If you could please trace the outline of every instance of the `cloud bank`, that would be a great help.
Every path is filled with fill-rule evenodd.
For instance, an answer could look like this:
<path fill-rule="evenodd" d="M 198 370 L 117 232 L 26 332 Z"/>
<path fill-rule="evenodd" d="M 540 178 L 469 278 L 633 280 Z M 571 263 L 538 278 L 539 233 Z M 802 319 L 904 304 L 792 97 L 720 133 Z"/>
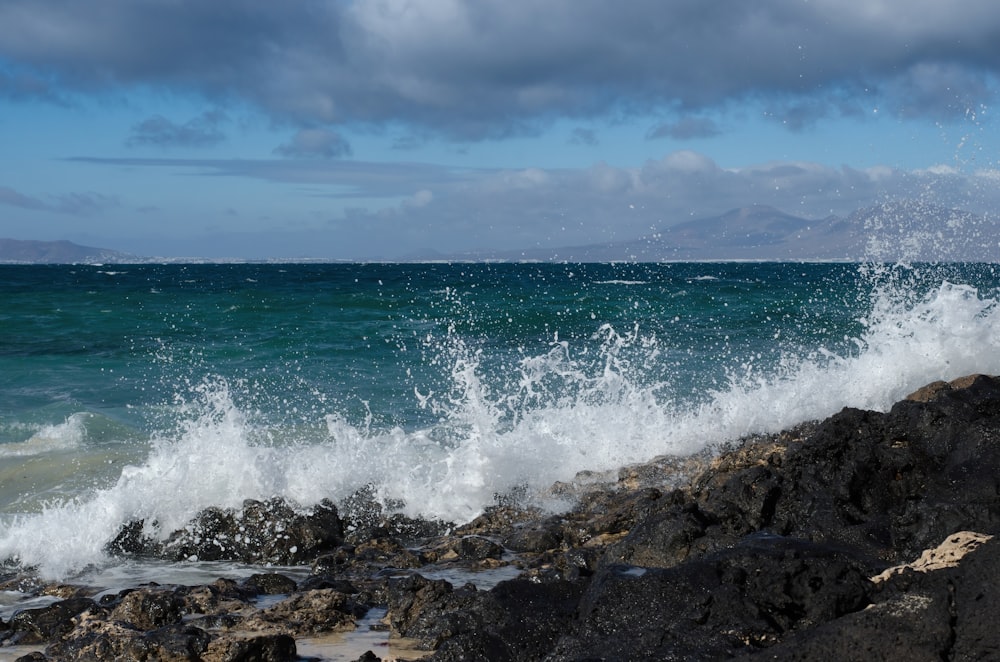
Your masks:
<path fill-rule="evenodd" d="M 71 101 L 73 95 L 138 87 L 195 93 L 213 101 L 234 99 L 257 106 L 273 119 L 306 128 L 341 124 L 380 125 L 402 123 L 457 140 L 474 140 L 533 132 L 556 116 L 582 119 L 656 110 L 688 115 L 750 101 L 760 102 L 774 118 L 795 129 L 825 117 L 870 112 L 873 107 L 905 117 L 947 118 L 977 111 L 995 97 L 1000 66 L 1000 4 L 989 0 L 762 0 L 755 2 L 564 0 L 498 0 L 425 2 L 305 0 L 288 4 L 261 0 L 88 0 L 9 0 L 0 5 L 0 96 Z M 662 127 L 668 133 L 703 135 L 714 127 L 697 123 Z"/>
<path fill-rule="evenodd" d="M 290 227 L 267 240 L 268 247 L 297 245 L 285 254 L 354 259 L 407 257 L 415 253 L 508 250 L 560 247 L 637 239 L 681 222 L 715 215 L 750 204 L 769 205 L 801 217 L 818 219 L 833 215 L 844 216 L 877 200 L 931 198 L 935 203 L 991 213 L 1000 206 L 1000 174 L 990 169 L 966 174 L 946 165 L 916 172 L 884 167 L 857 169 L 844 166 L 835 168 L 811 162 L 766 163 L 737 169 L 723 168 L 705 154 L 683 149 L 628 169 L 601 163 L 578 169 L 458 169 L 430 164 L 332 160 L 76 159 L 95 166 L 168 169 L 208 177 L 226 177 L 314 187 L 315 218 L 322 219 L 297 236 Z M 323 213 L 324 201 L 332 202 L 345 212 Z"/>

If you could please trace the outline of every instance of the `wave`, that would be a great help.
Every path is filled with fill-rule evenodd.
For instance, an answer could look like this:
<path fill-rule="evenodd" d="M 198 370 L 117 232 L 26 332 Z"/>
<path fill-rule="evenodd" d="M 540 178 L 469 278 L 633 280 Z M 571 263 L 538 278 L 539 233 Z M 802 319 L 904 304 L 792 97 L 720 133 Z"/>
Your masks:
<path fill-rule="evenodd" d="M 639 280 L 617 279 L 610 279 L 606 280 L 595 281 L 595 284 L 602 285 L 647 285 L 648 281 Z"/>
<path fill-rule="evenodd" d="M 243 500 L 282 496 L 306 507 L 328 497 L 338 502 L 367 485 L 386 503 L 398 503 L 406 514 L 465 522 L 511 491 L 539 498 L 553 482 L 569 480 L 582 470 L 608 470 L 663 454 L 685 455 L 747 435 L 772 432 L 831 415 L 845 406 L 883 410 L 927 382 L 978 372 L 1000 373 L 1000 308 L 994 293 L 948 279 L 933 281 L 913 270 L 867 268 L 870 298 L 858 335 L 835 347 L 787 348 L 772 362 L 752 353 L 728 371 L 723 382 L 693 398 L 680 398 L 668 378 L 649 379 L 650 367 L 663 362 L 667 349 L 662 341 L 635 328 L 622 330 L 603 324 L 595 331 L 596 352 L 585 351 L 556 336 L 538 352 L 520 357 L 501 380 L 489 377 L 482 353 L 454 335 L 440 340 L 436 346 L 447 372 L 444 389 L 415 389 L 413 399 L 438 422 L 416 429 L 377 426 L 371 416 L 355 422 L 337 410 L 316 415 L 296 427 L 272 428 L 255 410 L 238 406 L 239 390 L 252 387 L 209 376 L 191 391 L 178 395 L 178 424 L 155 435 L 147 457 L 123 469 L 111 485 L 47 504 L 39 513 L 10 517 L 0 533 L 0 557 L 38 566 L 45 576 L 63 577 L 112 562 L 102 550 L 126 522 L 144 520 L 150 534 L 165 536 L 208 506 L 239 508 Z"/>
<path fill-rule="evenodd" d="M 52 425 L 44 425 L 34 432 L 30 438 L 22 442 L 13 442 L 0 444 L 0 458 L 21 457 L 74 449 L 80 447 L 87 435 L 87 421 L 92 415 L 86 412 L 77 412 L 67 417 L 63 423 Z"/>

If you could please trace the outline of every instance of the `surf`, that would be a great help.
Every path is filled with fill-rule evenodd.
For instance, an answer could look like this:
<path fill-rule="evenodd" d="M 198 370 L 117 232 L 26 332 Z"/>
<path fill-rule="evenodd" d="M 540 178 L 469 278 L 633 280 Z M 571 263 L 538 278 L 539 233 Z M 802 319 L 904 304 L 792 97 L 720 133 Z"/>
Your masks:
<path fill-rule="evenodd" d="M 412 516 L 462 523 L 494 504 L 511 498 L 555 511 L 567 504 L 552 499 L 549 487 L 586 471 L 599 473 L 662 455 L 685 456 L 756 434 L 778 431 L 849 407 L 882 410 L 925 383 L 975 372 L 1000 373 L 1000 316 L 993 267 L 866 264 L 838 300 L 804 301 L 801 315 L 762 319 L 769 342 L 743 346 L 735 328 L 718 328 L 719 344 L 683 345 L 696 328 L 671 336 L 669 324 L 619 324 L 592 319 L 590 334 L 551 332 L 548 336 L 501 351 L 491 345 L 488 324 L 468 325 L 472 303 L 450 300 L 444 316 L 466 317 L 423 329 L 417 352 L 396 350 L 415 363 L 409 407 L 422 413 L 404 425 L 378 411 L 385 401 L 348 407 L 312 386 L 291 403 L 267 380 L 235 379 L 206 371 L 175 381 L 144 455 L 73 495 L 53 495 L 32 511 L 5 515 L 0 528 L 0 559 L 62 580 L 122 562 L 104 549 L 126 523 L 143 520 L 148 535 L 164 538 L 207 507 L 238 508 L 244 499 L 284 498 L 305 508 L 327 498 L 339 503 L 364 488 L 386 506 Z M 8 453 L 41 452 L 49 436 L 75 445 L 77 418 L 18 445 L 7 443 Z M 828 316 L 808 307 L 837 305 L 840 300 L 856 306 L 853 333 L 830 333 Z M 707 287 L 738 287 L 739 281 L 695 280 Z"/>

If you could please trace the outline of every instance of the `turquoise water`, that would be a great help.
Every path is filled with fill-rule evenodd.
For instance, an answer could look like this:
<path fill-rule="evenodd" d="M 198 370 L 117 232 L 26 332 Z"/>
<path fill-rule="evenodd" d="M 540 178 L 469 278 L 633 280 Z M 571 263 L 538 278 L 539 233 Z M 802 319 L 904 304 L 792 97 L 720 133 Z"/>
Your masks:
<path fill-rule="evenodd" d="M 883 409 L 926 382 L 978 371 L 1000 373 L 996 267 L 982 264 L 901 266 L 779 263 L 682 263 L 674 264 L 301 264 L 0 266 L 0 555 L 60 577 L 117 563 L 101 550 L 122 523 L 137 519 L 160 522 L 164 536 L 205 506 L 236 506 L 246 499 L 280 495 L 307 506 L 324 498 L 342 499 L 368 484 L 383 498 L 403 501 L 407 513 L 466 521 L 509 491 L 533 495 L 583 469 L 604 470 L 666 453 L 685 454 L 750 433 L 774 431 L 851 406 Z"/>

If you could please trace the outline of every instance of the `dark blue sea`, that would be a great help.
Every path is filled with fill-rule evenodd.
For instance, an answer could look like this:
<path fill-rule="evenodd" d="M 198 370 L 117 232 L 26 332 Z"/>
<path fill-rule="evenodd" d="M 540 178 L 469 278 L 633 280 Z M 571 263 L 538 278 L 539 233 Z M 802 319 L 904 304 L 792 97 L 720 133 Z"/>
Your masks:
<path fill-rule="evenodd" d="M 511 494 L 540 507 L 565 508 L 545 495 L 551 483 L 665 455 L 687 455 L 756 433 L 774 432 L 851 406 L 883 410 L 923 384 L 975 372 L 1000 373 L 1000 272 L 990 264 L 675 263 L 671 264 L 288 264 L 0 266 L 0 561 L 62 579 L 117 571 L 135 562 L 108 557 L 103 549 L 125 523 L 143 519 L 165 537 L 207 506 L 237 507 L 245 500 L 282 496 L 306 508 L 326 498 L 337 502 L 366 487 L 407 514 L 464 522 Z"/>

